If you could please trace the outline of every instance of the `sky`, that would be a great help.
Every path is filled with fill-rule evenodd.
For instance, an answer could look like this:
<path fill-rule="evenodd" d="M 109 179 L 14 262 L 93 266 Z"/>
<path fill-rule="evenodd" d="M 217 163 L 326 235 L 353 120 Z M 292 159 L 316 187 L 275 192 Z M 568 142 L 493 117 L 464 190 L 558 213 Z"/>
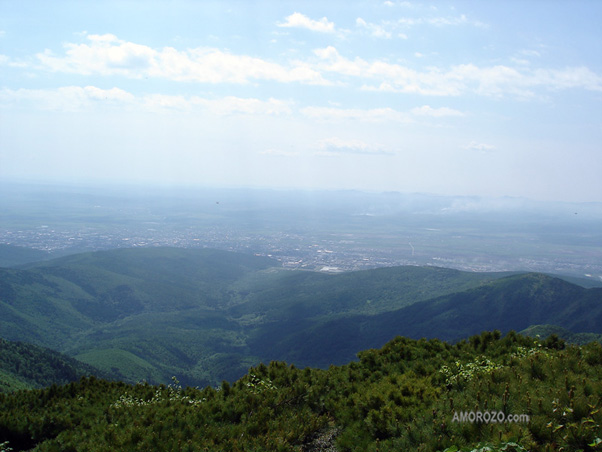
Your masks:
<path fill-rule="evenodd" d="M 156 184 L 162 186 L 253 187 L 387 191 L 583 202 L 602 200 L 602 1 L 405 1 L 399 0 L 351 1 L 60 1 L 0 0 L 0 178 L 4 181 L 38 181 L 66 183 Z"/>

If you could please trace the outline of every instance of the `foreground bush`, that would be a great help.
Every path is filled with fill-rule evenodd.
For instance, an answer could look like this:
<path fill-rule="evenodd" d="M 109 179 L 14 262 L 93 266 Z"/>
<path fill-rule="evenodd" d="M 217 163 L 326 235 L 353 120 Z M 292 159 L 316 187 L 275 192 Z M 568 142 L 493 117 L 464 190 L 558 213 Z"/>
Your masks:
<path fill-rule="evenodd" d="M 225 382 L 218 388 L 181 388 L 176 379 L 170 386 L 130 385 L 89 377 L 67 385 L 0 395 L 0 450 L 85 451 L 298 451 L 321 450 L 362 451 L 392 450 L 453 451 L 491 450 L 518 451 L 602 450 L 602 346 L 596 343 L 567 347 L 554 336 L 543 342 L 511 333 L 501 339 L 499 332 L 487 332 L 454 345 L 435 340 L 414 340 L 398 337 L 379 350 L 368 350 L 359 354 L 359 361 L 327 369 L 299 369 L 278 361 L 252 368 L 246 376 L 232 384 Z M 516 422 L 499 422 L 511 418 Z"/>

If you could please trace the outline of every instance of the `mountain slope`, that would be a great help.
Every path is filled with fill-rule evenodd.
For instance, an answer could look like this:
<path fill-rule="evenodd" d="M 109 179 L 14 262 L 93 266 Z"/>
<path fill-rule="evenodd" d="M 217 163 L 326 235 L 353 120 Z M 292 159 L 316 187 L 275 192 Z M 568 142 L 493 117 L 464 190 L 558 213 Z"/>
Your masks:
<path fill-rule="evenodd" d="M 360 315 L 344 317 L 312 325 L 297 325 L 293 320 L 285 325 L 278 325 L 258 331 L 250 341 L 251 349 L 256 352 L 262 351 L 266 359 L 274 357 L 294 362 L 300 365 L 328 365 L 328 361 L 336 356 L 334 363 L 343 363 L 353 359 L 356 350 L 381 346 L 396 334 L 414 338 L 425 337 L 456 341 L 488 329 L 497 329 L 501 331 L 522 330 L 533 324 L 549 323 L 559 325 L 576 332 L 602 333 L 602 288 L 586 289 L 559 279 L 540 274 L 526 274 L 506 277 L 486 283 L 479 287 L 413 304 L 398 310 L 372 316 Z"/>
<path fill-rule="evenodd" d="M 53 384 L 64 384 L 78 380 L 82 377 L 92 375 L 107 378 L 108 374 L 60 353 L 46 348 L 24 343 L 8 341 L 0 338 L 0 392 L 10 392 L 21 389 L 41 388 Z"/>
<path fill-rule="evenodd" d="M 168 386 L 133 385 L 90 378 L 71 384 L 0 396 L 0 444 L 13 450 L 110 451 L 114 450 L 191 451 L 339 451 L 343 452 L 386 451 L 524 451 L 541 452 L 553 450 L 599 451 L 602 417 L 602 346 L 596 343 L 568 347 L 554 336 L 542 342 L 512 333 L 502 338 L 498 330 L 484 333 L 453 345 L 437 340 L 413 340 L 397 336 L 381 348 L 360 352 L 359 361 L 322 370 L 311 368 L 302 369 L 279 362 L 256 366 L 234 384 L 223 382 L 219 388 L 182 388 L 176 380 Z"/>
<path fill-rule="evenodd" d="M 405 267 L 389 267 L 331 275 L 311 272 L 288 272 L 278 274 L 276 278 L 255 280 L 246 284 L 249 294 L 242 303 L 230 309 L 229 314 L 235 317 L 264 312 L 268 315 L 269 320 L 284 320 L 291 316 L 291 311 L 295 311 L 295 315 L 317 317 L 344 314 L 374 314 L 394 310 L 418 302 L 446 294 L 463 291 L 504 276 L 511 273 L 474 273 L 438 267 L 403 266 Z"/>
<path fill-rule="evenodd" d="M 478 288 L 459 294 L 448 295 L 424 304 L 409 307 L 390 316 L 386 321 L 405 323 L 412 337 L 426 335 L 429 330 L 435 330 L 442 339 L 455 340 L 471 335 L 475 328 L 490 329 L 493 325 L 501 331 L 520 330 L 534 324 L 550 323 L 562 326 L 576 332 L 602 332 L 602 289 L 598 288 L 586 289 L 546 275 L 530 273 L 503 278 Z"/>
<path fill-rule="evenodd" d="M 51 258 L 51 256 L 47 251 L 36 250 L 28 248 L 4 244 L 0 244 L 0 267 L 11 267 L 25 264 L 39 261 Z"/>
<path fill-rule="evenodd" d="M 151 248 L 123 249 L 79 254 L 30 265 L 26 268 L 37 273 L 63 279 L 77 285 L 93 296 L 110 302 L 130 294 L 135 295 L 137 302 L 142 303 L 138 310 L 163 311 L 201 306 L 215 306 L 222 302 L 224 297 L 223 289 L 246 274 L 271 267 L 280 266 L 278 262 L 268 258 L 209 249 Z M 119 292 L 129 286 L 133 288 L 125 294 Z M 127 299 L 125 304 L 131 306 L 134 299 Z"/>
<path fill-rule="evenodd" d="M 598 342 L 602 343 L 602 334 L 591 333 L 587 332 L 579 333 L 574 333 L 567 329 L 556 325 L 533 325 L 519 332 L 521 334 L 532 337 L 548 337 L 553 334 L 564 340 L 568 343 L 582 345 L 592 342 Z"/>
<path fill-rule="evenodd" d="M 0 334 L 9 339 L 31 341 L 64 350 L 74 335 L 130 316 L 147 312 L 181 311 L 201 307 L 212 310 L 227 298 L 227 287 L 247 272 L 256 271 L 274 266 L 276 262 L 266 258 L 229 253 L 215 250 L 189 250 L 165 248 L 129 249 L 80 254 L 29 265 L 24 269 L 0 269 Z"/>
<path fill-rule="evenodd" d="M 261 257 L 206 249 L 138 248 L 79 254 L 16 268 L 0 268 L 0 337 L 45 345 L 127 379 L 166 382 L 175 374 L 184 384 L 197 385 L 217 384 L 224 379 L 232 381 L 244 374 L 249 367 L 263 360 L 284 359 L 297 365 L 326 366 L 353 360 L 359 350 L 380 346 L 399 333 L 413 337 L 427 336 L 455 340 L 486 329 L 521 330 L 533 324 L 552 323 L 576 331 L 597 332 L 602 289 L 585 289 L 545 275 L 512 275 L 497 273 L 473 273 L 433 267 L 394 267 L 333 275 L 279 269 L 276 261 Z"/>
<path fill-rule="evenodd" d="M 232 348 L 238 350 L 245 339 L 229 332 L 232 328 L 221 311 L 221 304 L 227 305 L 232 296 L 228 287 L 246 274 L 271 268 L 279 263 L 268 258 L 204 249 L 191 250 L 170 248 L 124 249 L 75 255 L 29 265 L 21 269 L 0 269 L 0 335 L 13 340 L 29 341 L 65 352 L 109 372 L 117 372 L 136 380 L 165 381 L 175 374 L 182 374 L 182 369 L 194 366 L 200 358 L 225 352 L 223 359 L 231 361 Z M 244 359 L 247 349 L 236 353 L 242 363 L 223 375 L 230 378 L 238 377 L 248 369 L 249 363 Z"/>

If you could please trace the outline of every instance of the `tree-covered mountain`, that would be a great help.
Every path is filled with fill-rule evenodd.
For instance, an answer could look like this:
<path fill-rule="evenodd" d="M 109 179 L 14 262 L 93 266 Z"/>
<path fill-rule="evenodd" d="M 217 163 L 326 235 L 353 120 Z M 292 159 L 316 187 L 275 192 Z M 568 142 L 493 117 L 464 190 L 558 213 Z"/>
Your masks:
<path fill-rule="evenodd" d="M 271 258 L 206 249 L 138 248 L 78 254 L 15 268 L 0 268 L 0 337 L 47 346 L 125 379 L 134 381 L 165 382 L 175 374 L 186 385 L 208 385 L 241 377 L 249 367 L 261 361 L 286 360 L 297 365 L 325 367 L 350 362 L 361 349 L 379 347 L 397 335 L 457 340 L 486 329 L 521 330 L 535 324 L 556 324 L 577 332 L 600 333 L 602 289 L 587 289 L 542 274 L 474 273 L 434 267 L 396 267 L 337 274 L 284 270 Z"/>
<path fill-rule="evenodd" d="M 5 244 L 0 244 L 0 267 L 9 267 L 21 265 L 52 258 L 51 254 L 45 251 L 38 250 L 17 246 Z"/>
<path fill-rule="evenodd" d="M 293 321 L 277 330 L 260 329 L 252 337 L 250 342 L 259 350 L 268 350 L 267 356 L 274 355 L 301 365 L 329 365 L 323 359 L 322 349 L 336 349 L 337 363 L 343 363 L 352 359 L 356 351 L 384 344 L 389 338 L 399 334 L 413 338 L 436 337 L 445 340 L 456 341 L 477 333 L 481 329 L 498 329 L 503 332 L 521 330 L 536 324 L 550 324 L 559 325 L 577 333 L 602 333 L 602 288 L 586 289 L 546 275 L 529 273 L 500 278 L 471 289 L 412 304 L 401 309 L 374 315 L 360 315 L 346 316 L 306 326 L 297 327 Z"/>
<path fill-rule="evenodd" d="M 26 343 L 7 341 L 0 337 L 0 392 L 10 392 L 22 389 L 29 389 L 46 387 L 55 384 L 64 384 L 77 381 L 82 377 L 94 375 L 107 378 L 108 374 L 88 365 L 53 350 Z"/>
<path fill-rule="evenodd" d="M 151 450 L 156 451 L 288 451 L 293 452 L 460 451 L 600 451 L 602 446 L 602 345 L 598 343 L 568 347 L 555 336 L 540 341 L 511 332 L 503 338 L 498 330 L 474 336 L 453 345 L 439 340 L 395 338 L 380 349 L 365 350 L 359 354 L 359 361 L 326 369 L 300 368 L 277 361 L 256 366 L 234 384 L 224 382 L 217 388 L 184 388 L 177 384 L 154 386 L 144 383 L 133 385 L 85 377 L 75 383 L 0 396 L 0 445 L 4 450 L 65 451 Z"/>
<path fill-rule="evenodd" d="M 556 325 L 533 325 L 519 332 L 519 334 L 528 335 L 526 336 L 545 338 L 551 335 L 555 335 L 569 343 L 574 344 L 583 345 L 594 341 L 602 343 L 602 334 L 590 333 L 586 332 L 582 333 L 574 333 L 567 329 Z"/>

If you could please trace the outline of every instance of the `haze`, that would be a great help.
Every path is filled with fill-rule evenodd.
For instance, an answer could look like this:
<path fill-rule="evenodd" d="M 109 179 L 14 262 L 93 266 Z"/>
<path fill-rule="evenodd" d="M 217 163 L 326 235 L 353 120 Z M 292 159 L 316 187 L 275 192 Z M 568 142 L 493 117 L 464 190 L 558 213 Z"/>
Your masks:
<path fill-rule="evenodd" d="M 602 3 L 593 1 L 553 2 L 409 2 L 405 1 L 297 2 L 284 1 L 234 2 L 1 1 L 0 6 L 0 176 L 3 181 L 82 183 L 149 183 L 167 185 L 332 189 L 387 190 L 453 195 L 510 196 L 570 202 L 602 201 L 602 30 Z"/>

